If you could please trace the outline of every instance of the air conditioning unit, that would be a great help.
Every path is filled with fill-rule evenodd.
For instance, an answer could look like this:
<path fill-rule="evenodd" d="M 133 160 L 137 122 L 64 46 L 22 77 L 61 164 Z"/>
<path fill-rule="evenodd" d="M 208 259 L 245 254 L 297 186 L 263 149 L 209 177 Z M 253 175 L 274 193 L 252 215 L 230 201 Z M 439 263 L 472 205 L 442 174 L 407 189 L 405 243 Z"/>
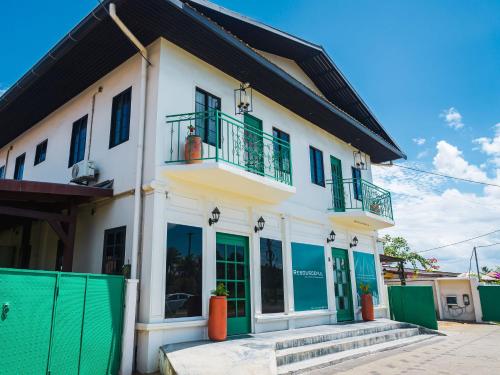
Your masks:
<path fill-rule="evenodd" d="M 96 167 L 94 162 L 86 160 L 83 160 L 73 165 L 72 170 L 72 177 L 71 182 L 80 183 L 87 183 L 96 179 L 97 173 L 98 171 Z"/>

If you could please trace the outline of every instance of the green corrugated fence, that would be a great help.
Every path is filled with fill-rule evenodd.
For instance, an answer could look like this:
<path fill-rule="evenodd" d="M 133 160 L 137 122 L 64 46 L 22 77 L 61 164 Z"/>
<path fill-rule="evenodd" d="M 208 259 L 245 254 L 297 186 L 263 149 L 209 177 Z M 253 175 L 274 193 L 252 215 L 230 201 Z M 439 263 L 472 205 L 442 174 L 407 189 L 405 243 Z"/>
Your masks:
<path fill-rule="evenodd" d="M 0 347 L 0 374 L 48 374 L 52 375 L 91 374 L 117 374 L 119 370 L 121 350 L 121 342 L 124 290 L 124 277 L 118 276 L 7 269 L 0 269 L 0 333 L 3 343 Z"/>
<path fill-rule="evenodd" d="M 431 286 L 388 286 L 389 295 L 389 299 L 391 314 L 391 319 L 402 322 L 415 324 L 432 329 L 438 329 L 434 303 L 433 290 Z"/>
<path fill-rule="evenodd" d="M 483 315 L 482 320 L 485 321 L 489 321 L 500 322 L 500 285 L 480 285 L 478 288 L 480 297 L 482 312 Z"/>

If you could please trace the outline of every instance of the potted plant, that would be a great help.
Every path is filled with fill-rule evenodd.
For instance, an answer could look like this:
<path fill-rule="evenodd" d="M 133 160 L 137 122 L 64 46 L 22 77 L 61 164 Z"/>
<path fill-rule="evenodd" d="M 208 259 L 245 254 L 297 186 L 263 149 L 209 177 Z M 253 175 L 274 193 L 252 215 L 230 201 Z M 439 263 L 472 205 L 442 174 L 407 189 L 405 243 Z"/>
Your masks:
<path fill-rule="evenodd" d="M 375 320 L 374 315 L 373 299 L 370 290 L 370 286 L 366 283 L 367 284 L 360 283 L 361 297 L 362 317 L 364 321 L 371 321 Z"/>
<path fill-rule="evenodd" d="M 227 297 L 229 294 L 224 284 L 219 282 L 215 290 L 212 291 L 212 295 L 210 299 L 209 309 L 208 330 L 208 335 L 211 341 L 224 341 L 227 337 Z"/>
<path fill-rule="evenodd" d="M 201 136 L 195 134 L 195 126 L 189 125 L 188 127 L 189 133 L 186 138 L 184 152 L 184 158 L 188 164 L 197 163 L 201 163 L 202 153 L 202 146 L 203 144 Z"/>

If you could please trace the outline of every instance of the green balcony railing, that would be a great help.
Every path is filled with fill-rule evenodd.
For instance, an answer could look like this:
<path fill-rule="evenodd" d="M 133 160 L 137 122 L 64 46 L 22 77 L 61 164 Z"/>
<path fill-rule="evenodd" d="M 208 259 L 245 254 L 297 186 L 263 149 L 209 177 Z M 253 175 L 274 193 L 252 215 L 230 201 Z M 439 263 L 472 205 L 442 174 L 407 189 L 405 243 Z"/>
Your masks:
<path fill-rule="evenodd" d="M 273 179 L 292 186 L 291 150 L 288 142 L 268 134 L 253 126 L 245 123 L 218 110 L 212 110 L 203 112 L 198 112 L 167 116 L 168 140 L 168 149 L 166 163 L 200 163 L 207 160 L 222 161 L 250 172 Z"/>
<path fill-rule="evenodd" d="M 327 182 L 331 189 L 331 194 L 332 200 L 329 209 L 338 212 L 343 212 L 349 210 L 360 210 L 370 212 L 374 214 L 388 219 L 393 220 L 393 214 L 391 196 L 390 192 L 362 179 L 334 179 Z"/>

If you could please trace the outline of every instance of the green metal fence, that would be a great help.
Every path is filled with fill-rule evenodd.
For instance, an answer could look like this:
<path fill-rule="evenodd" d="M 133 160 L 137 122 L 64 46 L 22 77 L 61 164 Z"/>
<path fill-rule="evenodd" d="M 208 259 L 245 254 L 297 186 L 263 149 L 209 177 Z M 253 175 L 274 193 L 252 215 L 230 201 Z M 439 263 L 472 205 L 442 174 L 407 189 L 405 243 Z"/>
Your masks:
<path fill-rule="evenodd" d="M 389 286 L 388 289 L 391 317 L 393 320 L 415 324 L 432 329 L 438 330 L 435 306 L 432 286 Z"/>
<path fill-rule="evenodd" d="M 207 160 L 222 161 L 237 167 L 259 175 L 265 176 L 292 186 L 291 150 L 289 142 L 283 140 L 266 133 L 220 111 L 212 110 L 213 111 L 198 112 L 167 116 L 167 125 L 169 137 L 166 163 L 188 162 L 185 152 L 185 144 L 189 135 L 195 135 L 201 137 L 203 143 L 200 157 L 189 159 L 190 162 Z"/>
<path fill-rule="evenodd" d="M 360 210 L 364 211 L 393 220 L 392 200 L 390 192 L 362 179 L 339 179 L 337 180 L 330 180 L 326 182 L 330 186 L 331 192 L 331 203 L 329 209 L 337 212 L 349 210 Z"/>
<path fill-rule="evenodd" d="M 482 317 L 482 321 L 500 322 L 500 285 L 480 285 L 478 288 L 479 292 L 482 311 L 483 316 Z"/>
<path fill-rule="evenodd" d="M 5 341 L 0 347 L 0 374 L 65 374 L 117 374 L 120 366 L 122 325 L 124 290 L 124 278 L 120 276 L 99 275 L 10 269 L 0 269 L 0 336 Z"/>

